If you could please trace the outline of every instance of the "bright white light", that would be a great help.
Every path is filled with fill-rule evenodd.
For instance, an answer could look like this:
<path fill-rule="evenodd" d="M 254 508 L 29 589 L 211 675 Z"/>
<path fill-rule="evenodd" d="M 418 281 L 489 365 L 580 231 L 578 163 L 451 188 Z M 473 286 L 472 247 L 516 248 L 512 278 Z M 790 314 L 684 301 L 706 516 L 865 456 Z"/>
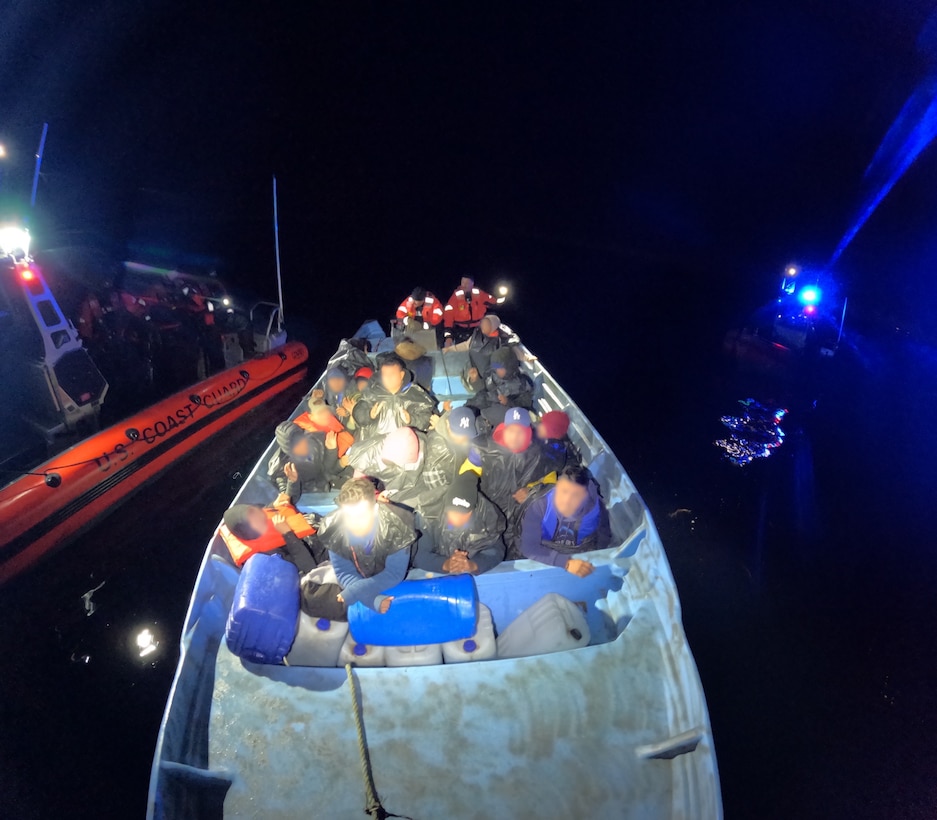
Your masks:
<path fill-rule="evenodd" d="M 7 154 L 5 147 L 1 143 L 0 145 L 0 158 L 4 158 L 8 155 Z"/>
<path fill-rule="evenodd" d="M 155 652 L 159 645 L 159 643 L 152 631 L 148 627 L 140 631 L 136 637 L 136 644 L 139 650 L 139 656 L 143 658 Z"/>
<path fill-rule="evenodd" d="M 222 299 L 222 303 L 225 307 L 230 306 L 231 302 L 229 298 L 230 297 L 223 297 Z"/>
<path fill-rule="evenodd" d="M 508 287 L 504 285 L 502 285 L 498 287 L 498 295 L 502 296 L 506 296 L 508 293 Z"/>
<path fill-rule="evenodd" d="M 788 266 L 785 272 L 787 276 L 795 276 L 798 272 L 798 268 L 792 265 Z"/>
<path fill-rule="evenodd" d="M 0 228 L 0 254 L 5 255 L 24 256 L 28 255 L 30 242 L 30 236 L 27 229 L 15 226 L 4 226 Z"/>

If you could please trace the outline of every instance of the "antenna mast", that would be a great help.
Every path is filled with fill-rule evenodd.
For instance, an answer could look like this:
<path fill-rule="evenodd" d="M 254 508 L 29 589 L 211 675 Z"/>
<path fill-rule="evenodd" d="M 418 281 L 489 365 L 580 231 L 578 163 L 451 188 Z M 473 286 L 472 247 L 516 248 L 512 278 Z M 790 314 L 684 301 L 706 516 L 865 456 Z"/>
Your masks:
<path fill-rule="evenodd" d="M 280 254 L 278 222 L 278 208 L 277 185 L 276 174 L 273 177 L 273 206 L 275 249 L 279 307 L 278 316 L 278 332 L 282 330 L 284 317 L 282 284 Z"/>

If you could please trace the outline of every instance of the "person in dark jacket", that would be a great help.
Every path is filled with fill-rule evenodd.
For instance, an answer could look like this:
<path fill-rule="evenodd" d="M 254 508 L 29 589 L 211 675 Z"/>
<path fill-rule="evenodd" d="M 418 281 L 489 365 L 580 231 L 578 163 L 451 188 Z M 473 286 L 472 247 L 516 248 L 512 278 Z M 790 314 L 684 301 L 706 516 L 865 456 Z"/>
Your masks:
<path fill-rule="evenodd" d="M 319 544 L 327 549 L 341 589 L 338 599 L 348 607 L 358 602 L 381 613 L 387 612 L 393 599 L 383 593 L 405 579 L 410 563 L 411 550 L 417 538 L 412 514 L 391 504 L 377 502 L 373 485 L 368 479 L 356 478 L 345 482 L 337 498 L 338 509 L 323 520 L 317 536 Z"/>
<path fill-rule="evenodd" d="M 521 372 L 519 362 L 513 350 L 509 347 L 502 347 L 492 353 L 490 359 L 490 369 L 482 387 L 466 404 L 475 407 L 484 412 L 489 408 L 501 409 L 507 407 L 533 408 L 533 384 L 527 375 Z"/>
<path fill-rule="evenodd" d="M 436 421 L 432 430 L 427 436 L 427 467 L 438 468 L 454 479 L 469 456 L 477 435 L 477 419 L 474 411 L 467 407 L 460 407 L 445 411 Z"/>
<path fill-rule="evenodd" d="M 448 489 L 445 498 L 444 514 L 439 520 L 426 522 L 417 545 L 414 566 L 433 572 L 455 574 L 465 573 L 480 574 L 492 568 L 504 560 L 505 552 L 504 532 L 507 524 L 503 513 L 478 490 L 478 478 L 474 472 L 461 474 Z"/>
<path fill-rule="evenodd" d="M 555 463 L 558 472 L 569 466 L 581 466 L 582 462 L 581 455 L 568 436 L 570 421 L 568 414 L 560 410 L 554 410 L 543 414 L 536 426 L 536 436 Z"/>
<path fill-rule="evenodd" d="M 338 481 L 342 473 L 342 466 L 339 462 L 336 447 L 328 448 L 327 438 L 335 439 L 335 434 L 313 433 L 307 432 L 291 421 L 286 421 L 277 426 L 275 436 L 279 448 L 268 464 L 268 475 L 280 492 L 275 504 L 293 501 L 304 492 L 318 492 L 327 491 L 333 481 Z"/>
<path fill-rule="evenodd" d="M 468 351 L 469 360 L 462 375 L 463 381 L 468 388 L 476 392 L 482 385 L 489 372 L 491 355 L 503 346 L 510 346 L 515 352 L 519 339 L 515 334 L 504 331 L 499 317 L 493 314 L 488 314 L 481 321 L 470 337 L 464 342 L 442 348 L 444 353 Z"/>
<path fill-rule="evenodd" d="M 572 557 L 577 553 L 606 548 L 612 542 L 608 512 L 600 495 L 598 485 L 586 468 L 573 466 L 563 470 L 553 487 L 531 502 L 523 514 L 520 531 L 520 551 L 524 556 L 546 564 L 561 567 L 583 578 L 595 568 L 590 562 Z"/>
<path fill-rule="evenodd" d="M 386 434 L 399 427 L 408 426 L 424 432 L 429 429 L 430 419 L 436 409 L 436 403 L 425 390 L 413 381 L 405 362 L 396 354 L 391 353 L 382 358 L 379 379 L 370 384 L 355 408 L 355 419 L 359 430 L 363 436 Z"/>
<path fill-rule="evenodd" d="M 476 441 L 476 457 L 480 460 L 481 491 L 499 507 L 511 521 L 519 505 L 526 501 L 530 487 L 543 480 L 555 468 L 539 441 L 534 440 L 529 411 L 521 408 L 512 408 L 507 411 L 503 422 L 496 427 L 490 437 Z"/>
<path fill-rule="evenodd" d="M 349 386 L 349 380 L 348 373 L 341 367 L 337 365 L 332 367 L 327 371 L 323 388 L 312 390 L 311 399 L 322 399 L 333 408 L 341 407 Z"/>
<path fill-rule="evenodd" d="M 379 480 L 384 487 L 383 496 L 396 503 L 428 512 L 441 504 L 444 492 L 452 477 L 445 469 L 445 465 L 429 465 L 426 457 L 427 451 L 426 436 L 410 427 L 401 427 L 385 435 L 373 437 L 353 446 L 348 452 L 348 462 L 358 475 Z"/>

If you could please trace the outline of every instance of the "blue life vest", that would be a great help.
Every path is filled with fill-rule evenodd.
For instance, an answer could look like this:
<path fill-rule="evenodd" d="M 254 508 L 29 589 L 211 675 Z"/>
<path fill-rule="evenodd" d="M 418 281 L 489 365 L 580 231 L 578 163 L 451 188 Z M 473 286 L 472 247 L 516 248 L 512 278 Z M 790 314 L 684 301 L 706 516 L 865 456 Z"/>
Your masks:
<path fill-rule="evenodd" d="M 541 526 L 541 540 L 544 542 L 578 546 L 597 530 L 600 522 L 601 506 L 597 499 L 589 511 L 582 517 L 573 521 L 571 529 L 565 532 L 561 532 L 560 519 L 555 507 L 554 501 L 555 489 L 551 489 L 548 493 L 546 499 L 547 503 Z"/>

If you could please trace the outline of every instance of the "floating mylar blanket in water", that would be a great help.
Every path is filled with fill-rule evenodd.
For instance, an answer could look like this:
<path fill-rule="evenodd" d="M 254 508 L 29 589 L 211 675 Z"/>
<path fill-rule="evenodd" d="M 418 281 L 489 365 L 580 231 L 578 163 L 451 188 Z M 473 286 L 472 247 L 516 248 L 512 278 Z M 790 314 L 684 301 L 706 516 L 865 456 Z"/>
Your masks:
<path fill-rule="evenodd" d="M 753 398 L 738 401 L 743 409 L 738 416 L 723 415 L 719 421 L 733 432 L 728 438 L 716 440 L 713 444 L 723 450 L 725 458 L 737 466 L 743 466 L 757 459 L 767 457 L 783 443 L 784 433 L 780 426 L 781 421 L 787 413 L 787 409 L 767 407 Z"/>

